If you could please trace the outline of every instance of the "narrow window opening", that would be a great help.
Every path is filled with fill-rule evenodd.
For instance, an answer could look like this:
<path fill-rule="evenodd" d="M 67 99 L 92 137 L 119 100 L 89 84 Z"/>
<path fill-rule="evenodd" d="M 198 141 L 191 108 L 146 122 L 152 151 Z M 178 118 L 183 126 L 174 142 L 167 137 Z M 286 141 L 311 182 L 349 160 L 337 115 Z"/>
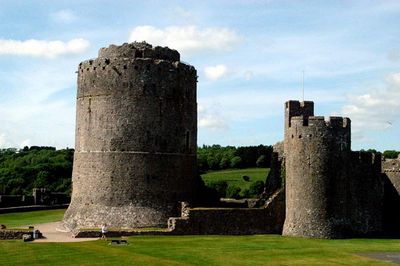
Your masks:
<path fill-rule="evenodd" d="M 91 99 L 89 96 L 88 103 L 88 112 L 91 113 Z"/>

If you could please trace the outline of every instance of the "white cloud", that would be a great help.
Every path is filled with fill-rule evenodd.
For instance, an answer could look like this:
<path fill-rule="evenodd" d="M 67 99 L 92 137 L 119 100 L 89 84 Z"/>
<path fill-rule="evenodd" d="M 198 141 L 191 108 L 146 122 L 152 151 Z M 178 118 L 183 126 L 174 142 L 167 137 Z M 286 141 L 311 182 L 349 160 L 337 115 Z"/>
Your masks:
<path fill-rule="evenodd" d="M 392 50 L 388 52 L 387 57 L 388 60 L 395 63 L 396 61 L 397 63 L 400 59 L 400 53 L 396 50 Z"/>
<path fill-rule="evenodd" d="M 62 55 L 73 54 L 78 54 L 84 52 L 89 46 L 89 41 L 84 39 L 78 38 L 77 39 L 73 39 L 67 42 L 57 41 L 51 41 L 31 39 L 25 41 L 0 39 L 0 55 L 18 55 L 40 57 L 50 58 L 54 58 Z"/>
<path fill-rule="evenodd" d="M 71 23 L 77 20 L 77 17 L 73 11 L 68 9 L 62 9 L 64 10 L 60 10 L 51 14 L 50 13 L 50 18 L 54 21 L 60 23 L 67 23 L 65 24 Z"/>
<path fill-rule="evenodd" d="M 388 75 L 385 86 L 380 88 L 371 88 L 366 94 L 358 95 L 348 95 L 347 102 L 342 109 L 342 114 L 351 118 L 352 120 L 352 126 L 356 131 L 371 130 L 382 130 L 389 129 L 395 123 L 399 121 L 398 116 L 400 112 L 400 72 Z"/>
<path fill-rule="evenodd" d="M 198 127 L 201 128 L 206 128 L 214 131 L 225 130 L 229 128 L 227 122 L 227 120 L 221 113 L 219 104 L 215 103 L 199 103 L 198 108 Z"/>
<path fill-rule="evenodd" d="M 250 80 L 254 77 L 254 73 L 252 71 L 248 70 L 246 72 L 245 70 L 244 76 L 245 80 Z"/>
<path fill-rule="evenodd" d="M 174 15 L 175 16 L 187 19 L 193 18 L 191 17 L 193 16 L 192 12 L 191 12 L 180 6 L 178 6 L 174 8 L 173 7 L 172 12 Z"/>
<path fill-rule="evenodd" d="M 27 139 L 23 140 L 19 146 L 21 148 L 25 147 L 26 146 L 31 147 L 29 146 L 33 146 L 31 144 L 31 140 L 30 139 Z"/>
<path fill-rule="evenodd" d="M 1 134 L 0 135 L 0 148 L 5 148 L 7 144 L 6 145 L 6 141 L 5 134 L 3 133 Z"/>
<path fill-rule="evenodd" d="M 0 80 L 4 80 L 8 83 L 6 87 L 0 86 L 0 123 L 1 127 L 0 136 L 0 147 L 19 147 L 34 145 L 41 145 L 56 146 L 60 148 L 73 146 L 75 103 L 74 95 L 76 80 L 75 67 L 66 65 L 59 66 L 58 61 L 51 65 L 36 65 L 34 69 L 28 66 L 22 69 L 14 70 L 14 72 L 0 73 Z"/>
<path fill-rule="evenodd" d="M 172 26 L 161 29 L 146 25 L 136 27 L 130 32 L 129 39 L 130 42 L 139 41 L 145 41 L 154 45 L 167 46 L 173 49 L 175 49 L 182 53 L 191 53 L 210 50 L 213 51 L 223 51 L 228 50 L 235 44 L 240 41 L 239 36 L 233 31 L 227 28 L 204 28 L 200 29 L 195 26 Z"/>
<path fill-rule="evenodd" d="M 220 64 L 218 65 L 205 67 L 204 70 L 206 78 L 214 81 L 227 76 L 228 70 L 226 66 L 222 64 Z"/>

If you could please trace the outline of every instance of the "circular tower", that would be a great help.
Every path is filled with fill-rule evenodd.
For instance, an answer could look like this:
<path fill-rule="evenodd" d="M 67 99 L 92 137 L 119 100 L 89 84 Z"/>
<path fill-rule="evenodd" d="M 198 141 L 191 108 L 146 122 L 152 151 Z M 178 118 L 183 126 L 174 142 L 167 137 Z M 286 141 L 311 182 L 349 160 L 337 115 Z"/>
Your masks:
<path fill-rule="evenodd" d="M 100 49 L 98 58 L 80 63 L 78 71 L 78 80 L 75 151 L 72 182 L 73 186 L 72 201 L 64 217 L 64 222 L 69 228 L 84 227 L 99 227 L 106 222 L 110 227 L 130 228 L 135 227 L 166 226 L 168 217 L 179 215 L 179 201 L 191 201 L 193 193 L 196 175 L 197 119 L 196 87 L 197 75 L 194 67 L 180 62 L 180 56 L 177 51 L 160 47 L 153 47 L 146 43 L 132 43 Z"/>
<path fill-rule="evenodd" d="M 329 121 L 325 121 L 323 117 L 302 115 L 290 117 L 285 132 L 286 180 L 286 217 L 283 230 L 283 235 L 324 238 L 334 238 L 343 236 L 350 228 L 350 220 L 347 207 L 346 178 L 348 169 L 346 165 L 350 158 L 350 119 L 339 117 L 330 117 Z M 290 103 L 285 105 L 287 109 L 291 108 Z"/>

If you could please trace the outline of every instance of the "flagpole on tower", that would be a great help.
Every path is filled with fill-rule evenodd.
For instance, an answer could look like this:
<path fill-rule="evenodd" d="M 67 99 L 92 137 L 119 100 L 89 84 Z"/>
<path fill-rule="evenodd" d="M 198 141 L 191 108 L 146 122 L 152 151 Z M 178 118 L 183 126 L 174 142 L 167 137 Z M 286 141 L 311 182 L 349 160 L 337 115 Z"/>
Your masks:
<path fill-rule="evenodd" d="M 303 69 L 302 74 L 302 100 L 304 103 L 304 75 L 305 71 Z"/>

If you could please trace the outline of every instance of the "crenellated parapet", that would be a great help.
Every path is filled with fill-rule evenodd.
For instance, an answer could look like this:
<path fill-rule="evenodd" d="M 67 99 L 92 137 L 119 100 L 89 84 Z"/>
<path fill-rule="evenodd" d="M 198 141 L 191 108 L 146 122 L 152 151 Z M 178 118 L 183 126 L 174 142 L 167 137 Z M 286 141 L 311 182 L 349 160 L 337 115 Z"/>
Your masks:
<path fill-rule="evenodd" d="M 286 147 L 300 145 L 321 145 L 321 141 L 327 149 L 346 151 L 350 151 L 351 145 L 351 122 L 349 118 L 343 117 L 329 117 L 327 121 L 323 116 L 293 116 L 291 120 L 290 126 L 286 129 L 285 136 Z M 291 147 L 292 150 L 297 148 L 295 147 Z"/>
<path fill-rule="evenodd" d="M 291 121 L 292 117 L 301 116 L 305 117 L 306 118 L 314 115 L 314 103 L 311 101 L 305 101 L 299 102 L 301 101 L 290 100 L 285 103 L 285 131 L 291 125 Z"/>
<path fill-rule="evenodd" d="M 133 59 L 148 58 L 161 60 L 174 61 L 180 61 L 180 55 L 178 51 L 171 49 L 167 47 L 162 47 L 158 46 L 154 47 L 146 42 L 135 42 L 131 43 L 125 43 L 119 46 L 115 45 L 111 45 L 108 47 L 99 49 L 98 58 L 128 58 Z"/>

